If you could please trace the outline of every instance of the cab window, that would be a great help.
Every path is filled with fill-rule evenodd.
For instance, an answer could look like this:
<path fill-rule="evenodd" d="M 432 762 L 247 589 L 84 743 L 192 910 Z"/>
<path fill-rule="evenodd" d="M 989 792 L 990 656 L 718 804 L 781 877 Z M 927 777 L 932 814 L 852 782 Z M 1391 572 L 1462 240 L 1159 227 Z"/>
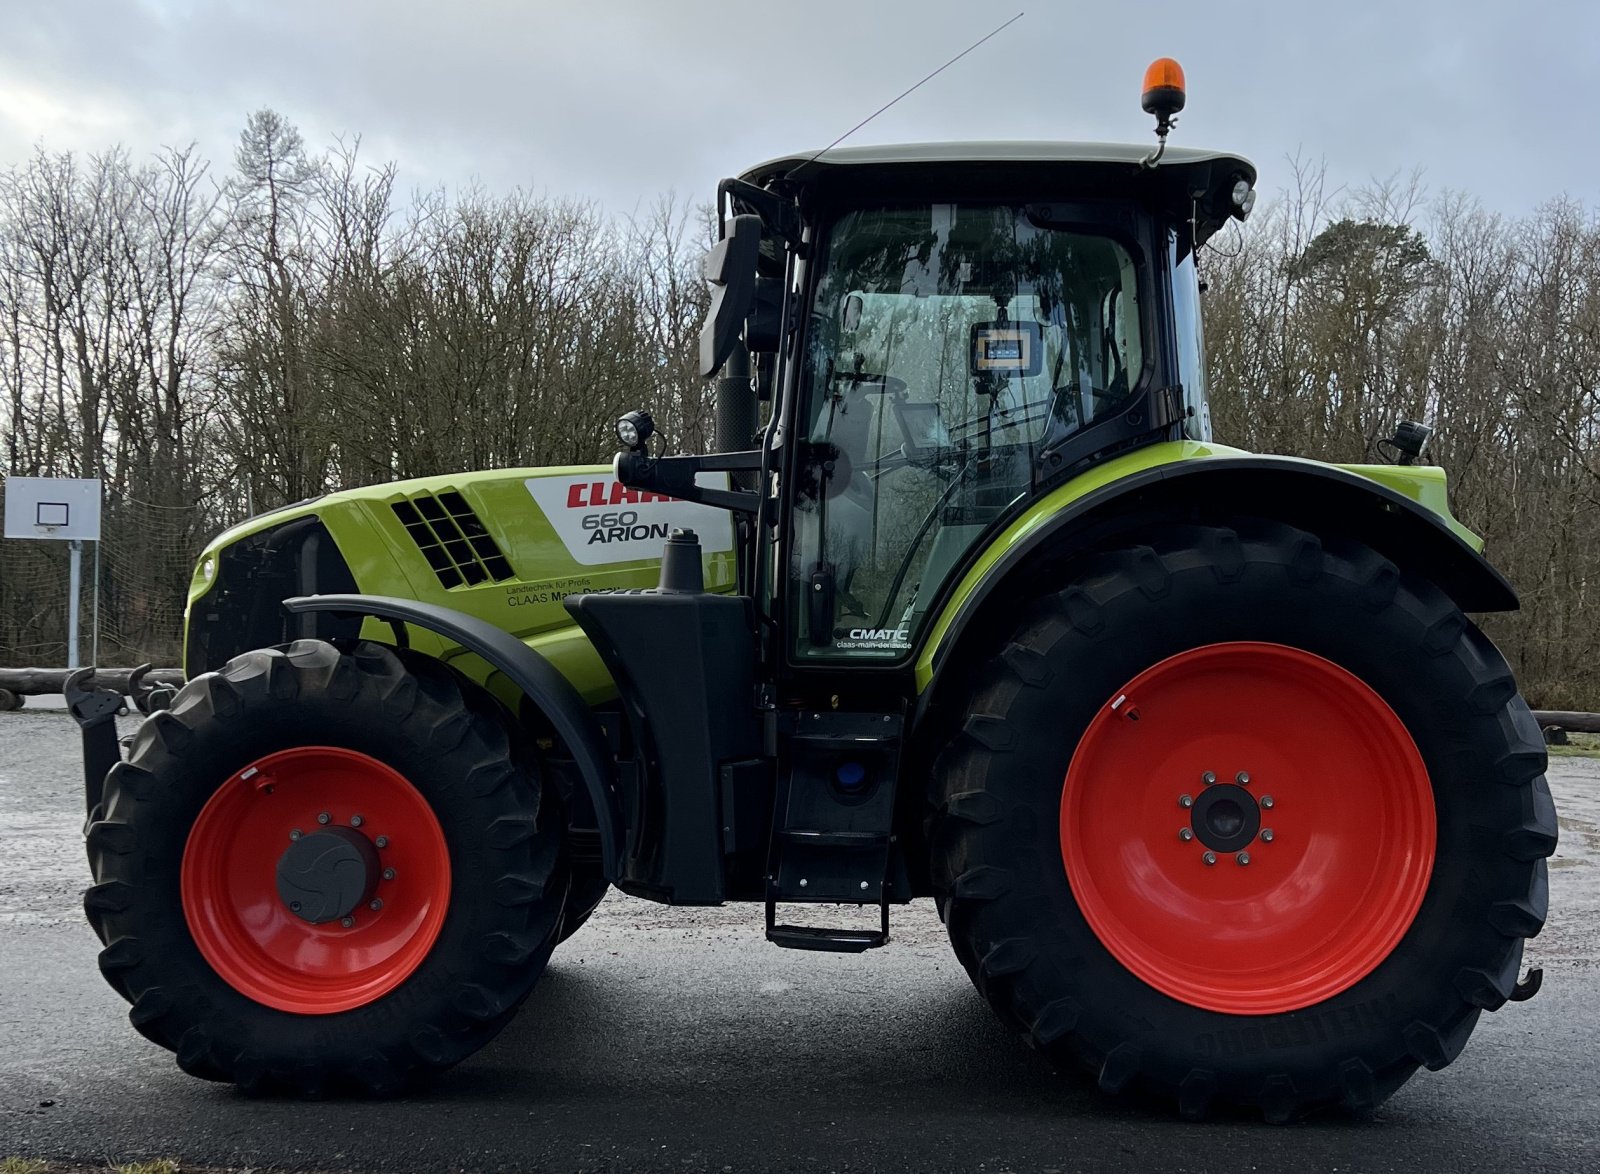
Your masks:
<path fill-rule="evenodd" d="M 930 204 L 852 211 L 835 222 L 827 239 L 802 378 L 806 389 L 790 573 L 798 657 L 896 658 L 910 648 L 941 582 L 977 537 L 1032 487 L 1037 450 L 1047 434 L 1056 439 L 1123 411 L 1137 390 L 1146 363 L 1138 268 L 1129 248 L 1108 233 L 1040 225 L 1020 205 Z"/>

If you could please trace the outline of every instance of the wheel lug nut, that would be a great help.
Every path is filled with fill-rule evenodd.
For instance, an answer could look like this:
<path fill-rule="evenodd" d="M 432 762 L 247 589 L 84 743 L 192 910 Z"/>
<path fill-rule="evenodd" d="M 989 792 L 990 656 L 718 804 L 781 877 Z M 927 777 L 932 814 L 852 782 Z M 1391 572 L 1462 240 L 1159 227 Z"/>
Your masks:
<path fill-rule="evenodd" d="M 387 881 L 392 881 L 396 875 L 396 871 L 393 867 L 382 870 L 382 878 Z"/>
<path fill-rule="evenodd" d="M 317 821 L 319 825 L 325 825 L 329 823 L 331 818 L 328 812 L 323 812 L 318 814 Z"/>
<path fill-rule="evenodd" d="M 1192 807 L 1194 801 L 1191 795 L 1185 793 L 1180 796 L 1178 801 L 1180 806 L 1184 808 L 1188 808 Z"/>
<path fill-rule="evenodd" d="M 345 916 L 341 920 L 342 927 L 348 929 L 354 927 L 355 921 L 353 917 L 349 916 Z"/>
<path fill-rule="evenodd" d="M 1249 864 L 1251 859 L 1249 853 L 1245 851 L 1239 851 L 1236 856 L 1237 863 L 1241 866 L 1245 866 Z"/>
<path fill-rule="evenodd" d="M 352 816 L 350 820 L 350 827 L 359 827 L 363 825 L 364 821 L 363 817 L 358 814 Z"/>
<path fill-rule="evenodd" d="M 1263 828 L 1260 833 L 1260 839 L 1264 842 L 1271 842 L 1276 837 L 1272 828 Z"/>
<path fill-rule="evenodd" d="M 303 833 L 301 829 L 296 828 L 291 830 L 289 837 L 293 842 L 303 837 Z"/>
<path fill-rule="evenodd" d="M 1193 831 L 1189 828 L 1185 827 L 1180 829 L 1178 834 L 1180 839 L 1185 842 L 1193 841 L 1194 835 Z"/>
<path fill-rule="evenodd" d="M 1272 808 L 1275 803 L 1274 798 L 1270 795 L 1264 795 L 1260 801 L 1263 808 Z"/>
<path fill-rule="evenodd" d="M 1248 785 L 1250 781 L 1250 777 L 1247 772 L 1241 771 L 1236 774 L 1236 781 L 1240 786 Z"/>
<path fill-rule="evenodd" d="M 376 838 L 375 843 L 377 848 L 382 849 L 387 847 L 389 843 L 388 837 L 380 835 Z"/>
<path fill-rule="evenodd" d="M 1217 858 L 1215 853 L 1211 851 L 1207 851 L 1203 855 L 1202 859 L 1205 865 L 1210 866 L 1215 864 Z"/>
<path fill-rule="evenodd" d="M 1210 771 L 1205 771 L 1201 776 L 1203 784 L 1208 786 L 1216 783 L 1216 776 L 1214 772 Z"/>
<path fill-rule="evenodd" d="M 375 899 L 370 902 L 369 908 L 374 912 L 379 911 L 383 908 L 383 903 L 381 899 Z"/>

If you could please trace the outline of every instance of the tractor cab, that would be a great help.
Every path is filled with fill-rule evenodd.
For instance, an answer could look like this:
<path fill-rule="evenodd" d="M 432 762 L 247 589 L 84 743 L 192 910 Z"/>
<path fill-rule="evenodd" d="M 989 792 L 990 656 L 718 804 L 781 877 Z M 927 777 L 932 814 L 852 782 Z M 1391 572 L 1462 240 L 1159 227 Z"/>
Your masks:
<path fill-rule="evenodd" d="M 918 640 L 945 584 L 986 532 L 1039 494 L 1108 454 L 1162 439 L 1209 439 L 1194 262 L 1194 248 L 1249 203 L 1255 170 L 1236 156 L 1173 151 L 1154 169 L 1140 148 L 1060 143 L 972 143 L 850 149 L 780 160 L 750 170 L 740 182 L 788 193 L 800 210 L 791 313 L 780 336 L 795 339 L 779 410 L 787 546 L 783 579 L 785 652 L 793 665 L 902 660 Z M 777 364 L 772 351 L 756 363 Z"/>
<path fill-rule="evenodd" d="M 989 534 L 1042 494 L 1111 455 L 1161 441 L 1210 439 L 1195 259 L 1196 247 L 1253 206 L 1255 169 L 1239 156 L 1195 150 L 1152 152 L 1128 145 L 991 141 L 851 148 L 774 159 L 720 185 L 721 239 L 707 263 L 716 294 L 701 340 L 703 374 L 718 381 L 719 456 L 653 458 L 629 421 L 616 472 L 624 484 L 732 507 L 750 517 L 742 590 L 761 602 L 779 673 L 799 676 L 832 666 L 903 666 L 953 582 Z M 734 471 L 745 492 L 705 489 L 694 477 L 714 469 Z M 754 451 L 757 393 L 773 403 Z"/>
<path fill-rule="evenodd" d="M 766 900 L 770 938 L 800 948 L 863 949 L 887 940 L 887 907 L 917 891 L 896 841 L 917 691 L 913 662 L 963 574 L 1028 507 L 1085 470 L 1153 443 L 1209 440 L 1194 256 L 1197 246 L 1253 203 L 1254 168 L 1236 156 L 1198 151 L 1150 152 L 1133 146 L 1014 142 L 852 148 L 772 160 L 720 185 L 720 239 L 705 263 L 715 293 L 701 339 L 702 374 L 717 379 L 719 452 L 693 457 L 652 452 L 649 412 L 630 413 L 619 425 L 618 483 L 730 509 L 739 520 L 739 582 L 731 597 L 670 585 L 671 547 L 658 592 L 577 595 L 566 603 L 619 683 L 640 763 L 633 804 L 644 852 L 629 852 L 623 888 L 671 902 Z M 847 933 L 774 924 L 777 903 L 851 902 L 883 905 L 883 929 Z"/>

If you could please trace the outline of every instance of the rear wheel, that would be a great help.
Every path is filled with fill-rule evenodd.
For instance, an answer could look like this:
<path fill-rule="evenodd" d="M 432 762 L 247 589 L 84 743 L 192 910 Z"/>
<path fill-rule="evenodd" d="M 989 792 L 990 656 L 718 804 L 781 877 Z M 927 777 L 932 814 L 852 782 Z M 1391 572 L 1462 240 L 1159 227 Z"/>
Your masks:
<path fill-rule="evenodd" d="M 1545 863 L 1557 836 L 1540 735 L 1499 654 L 1442 594 L 1359 545 L 1328 549 L 1306 532 L 1262 524 L 1230 529 L 1174 528 L 1143 544 L 1085 560 L 1069 589 L 1040 601 L 974 683 L 963 730 L 937 761 L 932 865 L 958 956 L 997 1011 L 1060 1064 L 1088 1068 L 1107 1092 L 1142 1086 L 1195 1117 L 1218 1105 L 1256 1107 L 1276 1121 L 1327 1105 L 1373 1108 L 1421 1066 L 1441 1068 L 1460 1052 L 1481 1010 L 1498 1008 L 1514 993 L 1524 938 L 1539 932 L 1548 905 Z"/>
<path fill-rule="evenodd" d="M 173 1050 L 186 1072 L 259 1090 L 393 1092 L 472 1053 L 505 1024 L 540 974 L 554 942 L 567 885 L 559 805 L 493 700 L 436 663 L 366 643 L 345 654 L 324 642 L 304 641 L 246 654 L 185 686 L 172 705 L 140 726 L 128 762 L 113 769 L 87 843 L 96 884 L 84 896 L 89 919 L 105 944 L 100 963 L 107 980 L 133 1004 L 130 1019 L 145 1036 Z"/>

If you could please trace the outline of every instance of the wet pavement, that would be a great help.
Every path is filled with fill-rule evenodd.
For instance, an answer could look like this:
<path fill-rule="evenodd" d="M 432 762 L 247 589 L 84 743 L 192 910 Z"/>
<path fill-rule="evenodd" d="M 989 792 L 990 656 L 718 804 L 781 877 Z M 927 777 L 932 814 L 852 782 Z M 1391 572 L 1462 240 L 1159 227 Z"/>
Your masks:
<path fill-rule="evenodd" d="M 0 713 L 0 1153 L 92 1162 L 172 1155 L 194 1163 L 310 1170 L 988 1170 L 1586 1171 L 1600 1169 L 1600 779 L 1600 759 L 1554 758 L 1550 776 L 1563 826 L 1546 931 L 1528 946 L 1528 963 L 1547 969 L 1542 994 L 1484 1019 L 1462 1057 L 1443 1073 L 1421 1073 L 1369 1120 L 1337 1117 L 1280 1129 L 1245 1120 L 1182 1124 L 1163 1109 L 1102 1097 L 1082 1078 L 1057 1076 L 998 1024 L 958 967 L 929 903 L 896 912 L 891 945 L 858 958 L 781 951 L 764 943 L 757 907 L 677 911 L 613 896 L 558 954 L 522 1013 L 492 1045 L 441 1080 L 427 1095 L 383 1103 L 258 1101 L 188 1077 L 127 1025 L 125 1004 L 101 981 L 78 897 L 88 878 L 80 841 L 81 790 L 75 729 L 62 711 Z"/>

